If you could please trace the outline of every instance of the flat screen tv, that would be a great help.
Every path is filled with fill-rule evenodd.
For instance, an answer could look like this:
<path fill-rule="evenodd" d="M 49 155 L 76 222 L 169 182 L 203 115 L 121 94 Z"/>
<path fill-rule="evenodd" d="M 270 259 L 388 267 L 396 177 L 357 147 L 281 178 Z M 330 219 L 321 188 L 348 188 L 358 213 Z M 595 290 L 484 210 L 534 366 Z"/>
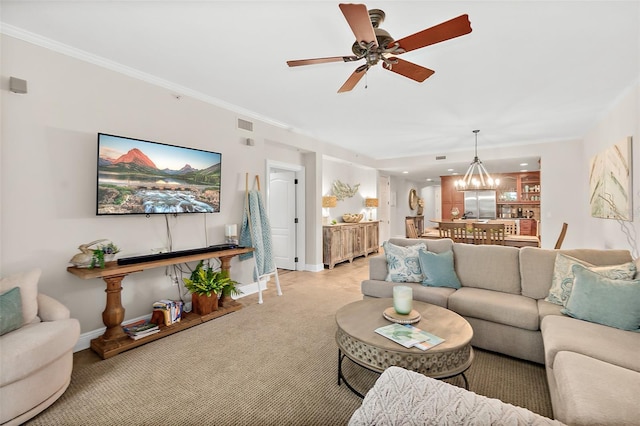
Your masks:
<path fill-rule="evenodd" d="M 193 213 L 214 213 L 220 211 L 221 165 L 221 154 L 219 153 L 106 134 L 98 133 L 97 198 L 97 215 L 164 214 Z"/>

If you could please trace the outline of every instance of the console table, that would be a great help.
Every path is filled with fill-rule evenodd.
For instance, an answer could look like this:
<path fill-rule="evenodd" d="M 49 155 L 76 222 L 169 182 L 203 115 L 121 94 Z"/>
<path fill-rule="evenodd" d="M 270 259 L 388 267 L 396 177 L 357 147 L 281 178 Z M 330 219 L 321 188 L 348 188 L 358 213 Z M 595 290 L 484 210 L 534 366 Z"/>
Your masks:
<path fill-rule="evenodd" d="M 186 313 L 180 321 L 169 326 L 160 325 L 161 331 L 138 340 L 131 339 L 122 329 L 125 311 L 121 301 L 122 281 L 129 274 L 154 268 L 212 258 L 219 258 L 221 262 L 221 269 L 229 275 L 231 259 L 235 256 L 253 251 L 253 248 L 234 248 L 236 249 L 223 250 L 138 263 L 127 265 L 119 265 L 115 262 L 108 262 L 104 268 L 80 268 L 73 266 L 68 267 L 67 271 L 83 279 L 102 278 L 106 285 L 106 305 L 101 317 L 106 328 L 103 335 L 91 341 L 91 347 L 103 360 L 125 351 L 149 342 L 202 323 L 240 309 L 243 305 L 234 301 L 205 316 L 198 315 L 191 313 Z"/>

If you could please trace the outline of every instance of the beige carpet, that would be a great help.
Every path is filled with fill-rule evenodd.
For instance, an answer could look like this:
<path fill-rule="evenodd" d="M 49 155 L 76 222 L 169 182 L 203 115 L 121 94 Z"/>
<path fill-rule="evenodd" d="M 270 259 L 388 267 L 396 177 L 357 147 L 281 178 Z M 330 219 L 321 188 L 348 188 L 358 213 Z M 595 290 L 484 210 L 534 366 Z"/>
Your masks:
<path fill-rule="evenodd" d="M 368 261 L 362 257 L 351 264 L 342 264 L 319 273 L 295 272 L 280 275 L 284 296 L 276 297 L 273 283 L 264 295 L 264 304 L 258 306 L 255 294 L 240 300 L 246 306 L 239 311 L 129 351 L 107 360 L 101 360 L 90 350 L 75 353 L 71 386 L 56 403 L 27 424 L 36 425 L 344 425 L 362 401 L 348 389 L 337 385 L 337 348 L 334 338 L 335 328 L 334 313 L 341 305 L 361 299 L 360 282 L 368 273 Z M 479 350 L 467 375 L 471 391 L 531 409 L 539 414 L 551 416 L 551 409 L 543 366 Z M 345 372 L 359 390 L 366 391 L 378 376 L 345 361 Z M 454 377 L 450 382 L 461 385 Z"/>

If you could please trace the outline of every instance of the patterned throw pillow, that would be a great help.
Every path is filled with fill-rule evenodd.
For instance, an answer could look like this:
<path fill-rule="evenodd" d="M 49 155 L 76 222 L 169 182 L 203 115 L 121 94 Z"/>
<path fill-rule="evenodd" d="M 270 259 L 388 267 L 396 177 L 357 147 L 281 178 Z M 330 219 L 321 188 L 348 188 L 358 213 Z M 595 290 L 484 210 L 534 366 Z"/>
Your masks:
<path fill-rule="evenodd" d="M 404 247 L 395 245 L 387 241 L 383 243 L 383 247 L 387 261 L 388 273 L 385 281 L 400 282 L 422 282 L 424 278 L 420 267 L 419 258 L 419 253 L 421 249 L 426 251 L 426 244 L 424 243 Z"/>
<path fill-rule="evenodd" d="M 603 266 L 595 266 L 587 262 L 559 253 L 558 252 L 555 262 L 551 288 L 548 295 L 545 300 L 549 302 L 564 306 L 566 307 L 567 302 L 571 293 L 574 279 L 574 274 L 572 268 L 576 264 L 584 266 L 590 270 L 610 279 L 623 280 L 630 280 L 634 278 L 637 269 L 635 264 L 631 262 L 619 265 Z"/>

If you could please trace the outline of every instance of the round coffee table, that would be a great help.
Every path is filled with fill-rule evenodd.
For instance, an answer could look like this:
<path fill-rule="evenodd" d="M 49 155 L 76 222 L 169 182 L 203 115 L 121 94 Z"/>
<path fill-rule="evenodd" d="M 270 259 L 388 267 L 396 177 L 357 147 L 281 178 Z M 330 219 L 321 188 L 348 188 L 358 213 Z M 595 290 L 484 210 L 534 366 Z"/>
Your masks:
<path fill-rule="evenodd" d="M 339 349 L 338 384 L 344 381 L 348 388 L 358 395 L 364 397 L 348 383 L 342 372 L 342 362 L 345 356 L 357 364 L 372 371 L 380 373 L 390 366 L 399 366 L 434 378 L 441 379 L 462 375 L 467 389 L 468 382 L 464 373 L 471 365 L 474 355 L 470 342 L 474 332 L 466 320 L 454 312 L 438 306 L 413 300 L 413 308 L 421 314 L 421 320 L 412 325 L 446 340 L 442 343 L 425 351 L 415 348 L 407 348 L 375 332 L 376 328 L 392 323 L 383 317 L 383 310 L 394 305 L 391 298 L 370 298 L 345 305 L 336 312 L 336 320 L 337 326 L 336 339 Z"/>

